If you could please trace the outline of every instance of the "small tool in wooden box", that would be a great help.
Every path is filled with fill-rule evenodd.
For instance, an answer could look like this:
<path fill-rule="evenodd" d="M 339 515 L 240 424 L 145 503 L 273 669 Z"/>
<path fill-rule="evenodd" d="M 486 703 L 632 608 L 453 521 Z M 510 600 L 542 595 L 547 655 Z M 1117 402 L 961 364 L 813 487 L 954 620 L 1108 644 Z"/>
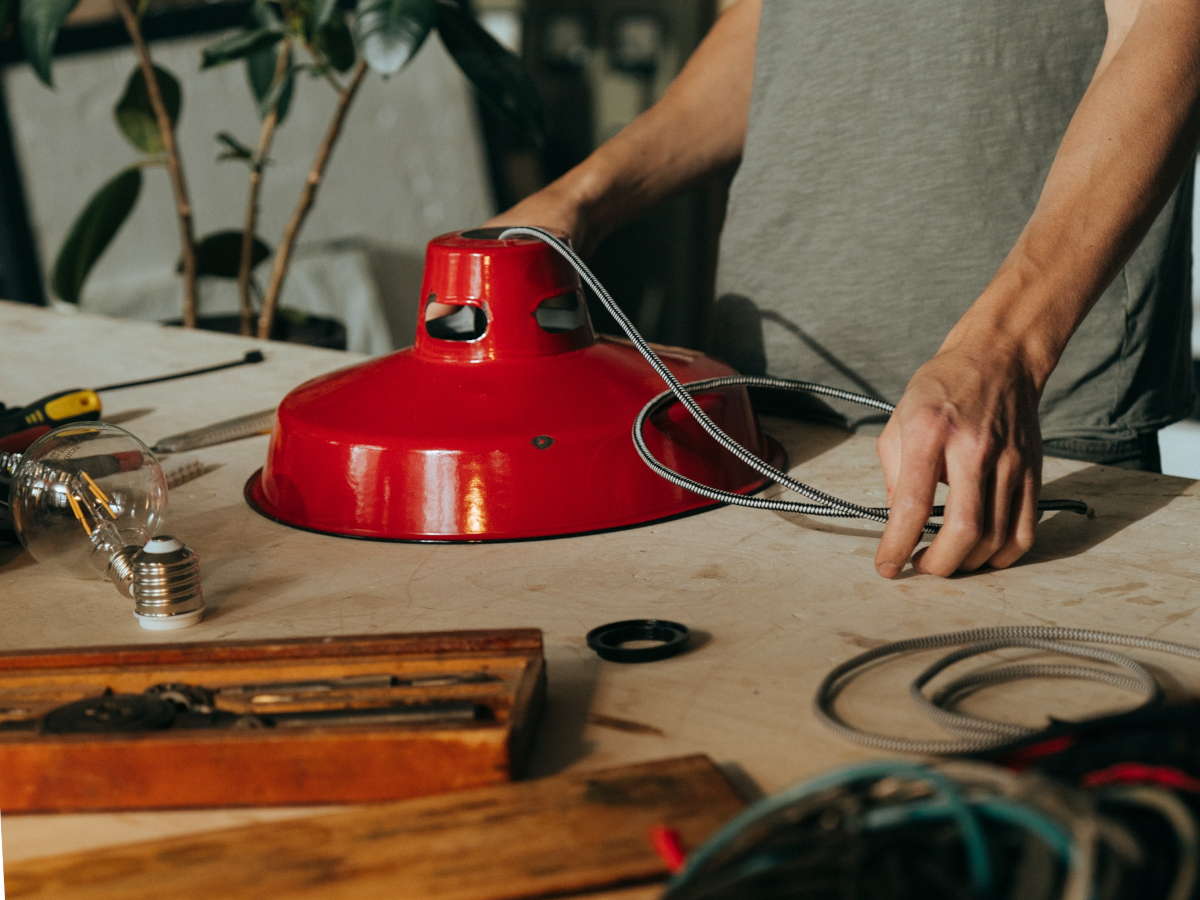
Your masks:
<path fill-rule="evenodd" d="M 521 768 L 545 690 L 541 633 L 533 629 L 500 630 L 52 650 L 0 654 L 0 808 L 7 812 L 357 802 L 408 797 L 508 780 Z"/>

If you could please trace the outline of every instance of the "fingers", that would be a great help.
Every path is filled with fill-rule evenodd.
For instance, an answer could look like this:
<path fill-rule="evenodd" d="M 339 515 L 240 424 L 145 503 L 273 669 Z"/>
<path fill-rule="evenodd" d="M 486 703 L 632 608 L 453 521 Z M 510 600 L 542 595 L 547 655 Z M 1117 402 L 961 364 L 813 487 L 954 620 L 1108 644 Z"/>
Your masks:
<path fill-rule="evenodd" d="M 921 573 L 948 576 L 956 572 L 973 572 L 988 564 L 994 568 L 1005 568 L 1016 562 L 1033 546 L 1037 521 L 1037 501 L 1040 482 L 1039 463 L 1035 458 L 1032 468 L 1016 449 L 1010 447 L 1000 454 L 989 476 L 986 466 L 950 453 L 950 487 L 943 527 L 930 546 L 918 553 L 913 560 L 914 568 Z"/>
<path fill-rule="evenodd" d="M 1038 518 L 1037 503 L 1040 486 L 1040 474 L 1036 466 L 1034 470 L 1026 472 L 1019 486 L 1019 495 L 1011 529 L 1007 541 L 989 560 L 993 568 L 1004 568 L 1010 566 L 1031 549 L 1034 543 L 1036 526 Z"/>
<path fill-rule="evenodd" d="M 892 497 L 889 518 L 877 551 L 875 562 L 878 573 L 886 578 L 894 578 L 902 570 L 920 539 L 929 516 L 942 465 L 940 443 L 931 430 L 912 429 L 906 436 L 908 440 L 899 447 L 898 477 L 892 483 L 889 479 L 889 493 Z"/>
<path fill-rule="evenodd" d="M 968 334 L 946 342 L 938 353 L 914 373 L 879 442 L 878 449 L 890 501 L 889 519 L 876 554 L 876 568 L 883 577 L 896 577 L 920 541 L 940 479 L 950 485 L 943 523 L 933 542 L 912 560 L 917 571 L 946 576 L 991 564 L 1000 567 L 1013 563 L 1031 546 L 1036 522 L 1041 460 L 1038 420 L 1039 385 L 1022 354 L 996 346 L 986 335 Z"/>
<path fill-rule="evenodd" d="M 992 558 L 1010 539 L 1015 522 L 1013 512 L 1019 505 L 1024 465 L 1019 453 L 1013 448 L 1009 448 L 998 457 L 984 494 L 986 503 L 983 532 L 978 542 L 958 567 L 958 571 L 975 571 L 989 562 Z"/>
<path fill-rule="evenodd" d="M 885 433 L 877 444 L 892 511 L 876 556 L 876 568 L 883 577 L 894 577 L 901 571 L 919 542 L 932 505 L 937 483 L 943 476 L 950 486 L 942 528 L 932 543 L 912 557 L 915 571 L 945 577 L 958 572 L 975 571 L 988 564 L 999 569 L 1013 564 L 1032 547 L 1036 527 L 1040 461 L 1037 456 L 1032 460 L 1011 445 L 993 457 L 976 443 L 966 445 L 951 440 L 942 445 L 930 438 L 905 446 Z"/>
<path fill-rule="evenodd" d="M 917 570 L 924 573 L 946 576 L 953 574 L 980 545 L 985 532 L 985 515 L 989 506 L 986 493 L 993 481 L 987 474 L 988 464 L 986 458 L 952 447 L 946 451 L 946 464 L 949 488 L 943 525 L 938 534 L 917 563 Z"/>

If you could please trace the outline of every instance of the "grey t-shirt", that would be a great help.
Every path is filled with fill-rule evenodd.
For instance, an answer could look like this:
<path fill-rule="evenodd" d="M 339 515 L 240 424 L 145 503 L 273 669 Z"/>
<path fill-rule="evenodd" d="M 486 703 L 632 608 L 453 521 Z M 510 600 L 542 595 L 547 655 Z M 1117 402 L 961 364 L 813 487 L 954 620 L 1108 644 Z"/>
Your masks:
<path fill-rule="evenodd" d="M 743 371 L 795 377 L 866 391 L 897 402 L 914 370 L 935 353 L 947 332 L 990 280 L 1031 213 L 1063 133 L 1101 53 L 1106 26 L 1102 0 L 1061 0 L 1033 3 L 1011 0 L 764 0 L 747 143 L 733 186 L 721 244 L 711 350 Z M 1072 339 L 1042 398 L 1043 436 L 1119 438 L 1150 431 L 1184 416 L 1190 405 L 1190 240 L 1191 178 L 1176 191 L 1144 240 Z"/>

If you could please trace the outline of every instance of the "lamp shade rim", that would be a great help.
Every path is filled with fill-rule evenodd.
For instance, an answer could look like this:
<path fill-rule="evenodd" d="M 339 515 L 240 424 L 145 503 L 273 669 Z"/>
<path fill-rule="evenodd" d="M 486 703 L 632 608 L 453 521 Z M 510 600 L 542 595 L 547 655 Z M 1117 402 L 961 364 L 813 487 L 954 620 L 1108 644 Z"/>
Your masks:
<path fill-rule="evenodd" d="M 517 543 L 596 535 L 667 523 L 729 505 L 694 494 L 695 503 L 683 508 L 678 506 L 648 519 L 643 514 L 628 521 L 596 526 L 581 526 L 576 530 L 521 534 L 469 534 L 447 535 L 423 534 L 387 534 L 350 530 L 343 524 L 331 524 L 327 527 L 291 518 L 284 511 L 274 507 L 264 494 L 262 483 L 263 470 L 260 466 L 246 481 L 243 492 L 247 504 L 261 516 L 284 526 L 315 534 L 358 540 L 385 543 L 444 544 Z M 773 436 L 764 431 L 761 435 L 765 450 L 764 459 L 777 468 L 786 468 L 788 460 L 786 450 Z M 748 496 L 758 494 L 773 483 L 768 479 L 760 478 L 733 492 Z"/>

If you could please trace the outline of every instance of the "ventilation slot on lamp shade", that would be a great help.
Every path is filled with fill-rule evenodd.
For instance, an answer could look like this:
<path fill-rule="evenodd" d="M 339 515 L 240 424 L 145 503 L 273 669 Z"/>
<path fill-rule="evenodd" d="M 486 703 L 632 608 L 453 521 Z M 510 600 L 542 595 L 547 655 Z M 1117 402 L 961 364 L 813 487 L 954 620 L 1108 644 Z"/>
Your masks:
<path fill-rule="evenodd" d="M 425 318 L 425 329 L 431 337 L 442 340 L 459 341 L 472 341 L 483 337 L 487 330 L 488 320 L 486 312 L 478 306 L 456 305 L 441 303 L 431 294 L 427 303 Z"/>

